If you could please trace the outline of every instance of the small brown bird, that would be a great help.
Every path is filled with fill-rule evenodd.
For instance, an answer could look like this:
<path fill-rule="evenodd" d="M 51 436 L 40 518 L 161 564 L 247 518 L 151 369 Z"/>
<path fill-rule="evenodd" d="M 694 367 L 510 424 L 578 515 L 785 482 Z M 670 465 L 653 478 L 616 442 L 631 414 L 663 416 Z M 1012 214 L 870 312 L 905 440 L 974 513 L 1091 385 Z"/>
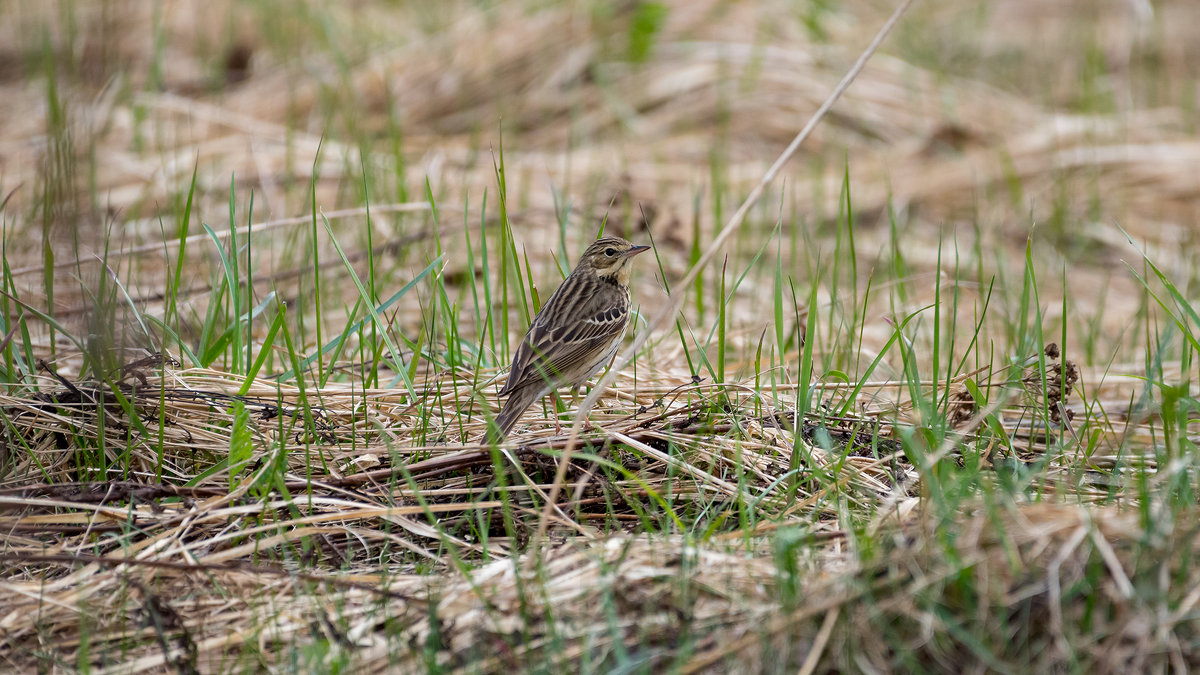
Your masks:
<path fill-rule="evenodd" d="M 609 362 L 616 352 L 626 327 L 631 307 L 629 288 L 630 264 L 633 257 L 649 249 L 616 237 L 603 237 L 590 244 L 577 265 L 537 314 L 515 355 L 507 381 L 499 395 L 508 397 L 496 420 L 502 438 L 508 434 L 521 416 L 532 403 L 563 386 L 579 387 Z"/>

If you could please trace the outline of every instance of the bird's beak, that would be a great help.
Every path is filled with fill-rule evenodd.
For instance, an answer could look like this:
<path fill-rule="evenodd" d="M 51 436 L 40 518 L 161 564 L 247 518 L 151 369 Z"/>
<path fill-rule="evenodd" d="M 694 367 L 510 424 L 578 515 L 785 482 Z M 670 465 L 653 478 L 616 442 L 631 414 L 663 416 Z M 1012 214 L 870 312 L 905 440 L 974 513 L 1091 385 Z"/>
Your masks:
<path fill-rule="evenodd" d="M 635 256 L 650 249 L 650 246 L 642 245 L 637 245 L 632 247 L 624 253 L 623 257 L 630 258 Z"/>

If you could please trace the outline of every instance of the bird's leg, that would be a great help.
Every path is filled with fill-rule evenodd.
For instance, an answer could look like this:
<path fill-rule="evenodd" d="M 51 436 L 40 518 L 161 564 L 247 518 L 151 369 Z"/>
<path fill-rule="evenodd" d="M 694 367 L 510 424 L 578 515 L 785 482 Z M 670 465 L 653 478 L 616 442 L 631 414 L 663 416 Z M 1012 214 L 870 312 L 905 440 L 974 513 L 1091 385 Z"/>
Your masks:
<path fill-rule="evenodd" d="M 572 402 L 572 409 L 577 411 L 579 403 L 579 395 L 581 387 L 579 384 L 571 388 Z M 594 427 L 586 415 L 583 420 L 583 431 L 591 431 Z"/>
<path fill-rule="evenodd" d="M 560 407 L 564 411 L 570 413 L 578 408 L 580 385 L 575 385 L 570 388 L 571 398 L 571 403 L 570 407 L 562 407 L 563 400 L 557 391 L 553 393 L 555 404 L 556 435 L 561 435 L 562 431 Z"/>
<path fill-rule="evenodd" d="M 580 385 L 577 385 L 571 388 L 572 400 L 572 408 L 576 410 L 578 409 Z M 585 416 L 582 421 L 583 423 L 583 431 L 588 432 L 592 431 L 597 428 L 591 421 L 589 417 Z"/>
<path fill-rule="evenodd" d="M 559 410 L 561 406 L 561 398 L 556 390 L 552 395 L 554 400 L 554 417 L 556 425 L 555 430 L 555 436 L 561 435 L 562 430 L 561 425 L 561 419 Z"/>

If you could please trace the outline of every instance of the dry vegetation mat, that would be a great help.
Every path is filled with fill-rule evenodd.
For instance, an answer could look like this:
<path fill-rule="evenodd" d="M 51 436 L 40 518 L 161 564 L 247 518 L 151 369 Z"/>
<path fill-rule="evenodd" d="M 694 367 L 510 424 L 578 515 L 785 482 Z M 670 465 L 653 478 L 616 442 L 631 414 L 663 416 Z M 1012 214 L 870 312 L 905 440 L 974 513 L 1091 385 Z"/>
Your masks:
<path fill-rule="evenodd" d="M 1200 401 L 1199 148 L 1196 132 L 1200 9 L 1193 3 L 918 3 L 713 263 L 690 284 L 682 280 L 766 168 L 847 69 L 894 7 L 872 2 L 405 3 L 121 1 L 55 4 L 21 0 L 0 5 L 0 373 L 0 670 L 19 672 L 990 672 L 1183 672 L 1200 667 Z M 481 445 L 515 345 L 533 315 L 600 229 L 655 247 L 634 268 L 631 337 L 675 299 L 684 307 L 599 394 L 578 439 L 571 439 L 572 399 L 536 403 L 504 445 Z M 556 472 L 568 453 L 563 490 L 550 502 Z"/>

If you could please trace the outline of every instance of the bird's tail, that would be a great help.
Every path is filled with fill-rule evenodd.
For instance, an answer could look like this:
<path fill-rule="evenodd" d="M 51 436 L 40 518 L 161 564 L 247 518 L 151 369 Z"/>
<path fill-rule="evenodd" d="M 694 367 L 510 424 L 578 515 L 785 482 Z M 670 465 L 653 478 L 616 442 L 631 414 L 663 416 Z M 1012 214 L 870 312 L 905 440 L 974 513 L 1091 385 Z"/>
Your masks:
<path fill-rule="evenodd" d="M 527 387 L 511 392 L 501 411 L 495 420 L 496 428 L 489 426 L 487 437 L 489 443 L 497 443 L 504 439 L 519 420 L 523 414 L 542 394 L 540 387 Z"/>

